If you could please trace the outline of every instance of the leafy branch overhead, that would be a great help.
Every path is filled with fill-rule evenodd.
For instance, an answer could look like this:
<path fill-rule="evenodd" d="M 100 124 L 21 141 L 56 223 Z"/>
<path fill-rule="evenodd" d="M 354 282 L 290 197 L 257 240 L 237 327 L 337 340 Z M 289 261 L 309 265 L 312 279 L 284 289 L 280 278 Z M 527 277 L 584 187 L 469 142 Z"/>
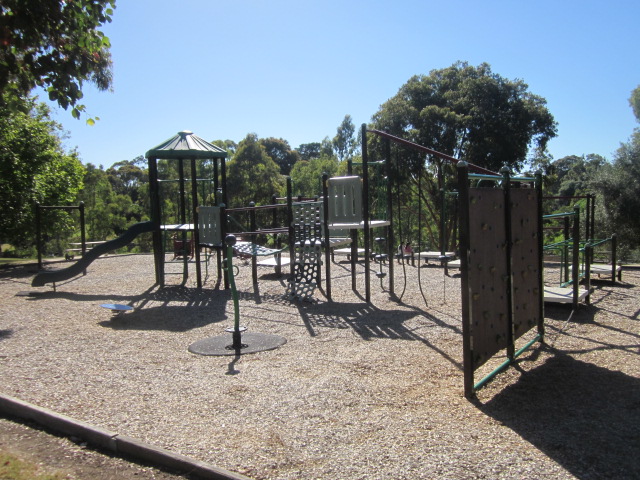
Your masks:
<path fill-rule="evenodd" d="M 73 118 L 80 118 L 86 107 L 78 102 L 83 98 L 82 89 L 87 81 L 103 91 L 110 89 L 112 84 L 112 64 L 109 39 L 98 29 L 104 24 L 111 21 L 116 0 L 76 0 L 72 1 L 54 0 L 27 1 L 23 0 L 4 0 L 0 6 L 0 102 L 15 110 L 21 104 L 17 100 L 26 96 L 37 86 L 47 92 L 50 99 L 66 110 L 70 107 Z"/>

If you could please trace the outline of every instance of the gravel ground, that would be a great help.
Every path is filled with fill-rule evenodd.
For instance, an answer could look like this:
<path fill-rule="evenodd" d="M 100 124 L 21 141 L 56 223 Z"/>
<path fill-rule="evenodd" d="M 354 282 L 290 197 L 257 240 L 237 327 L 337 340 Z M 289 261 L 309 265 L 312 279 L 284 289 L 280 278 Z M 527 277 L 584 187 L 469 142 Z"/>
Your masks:
<path fill-rule="evenodd" d="M 264 268 L 257 286 L 252 286 L 250 266 L 240 264 L 236 280 L 240 294 L 240 321 L 253 332 L 281 335 L 288 343 L 275 350 L 248 355 L 221 357 L 194 355 L 187 350 L 193 342 L 222 334 L 234 321 L 231 292 L 218 289 L 213 278 L 198 292 L 190 278 L 183 287 L 181 275 L 168 275 L 169 286 L 159 290 L 154 284 L 152 255 L 102 257 L 90 266 L 87 275 L 52 287 L 31 288 L 32 273 L 26 267 L 0 270 L 0 373 L 3 379 L 0 392 L 256 479 L 281 479 L 582 478 L 640 478 L 640 327 L 640 271 L 624 271 L 621 284 L 598 283 L 590 306 L 583 305 L 572 317 L 567 306 L 546 306 L 547 341 L 522 355 L 517 365 L 497 377 L 470 402 L 463 395 L 460 280 L 458 275 L 445 276 L 439 267 L 396 266 L 396 293 L 404 292 L 400 302 L 391 301 L 372 274 L 372 303 L 365 304 L 362 271 L 357 272 L 360 295 L 352 291 L 348 263 L 332 264 L 333 303 L 317 290 L 314 303 L 291 303 L 283 298 L 287 282 Z M 104 302 L 133 305 L 134 311 L 115 315 L 99 306 Z M 485 364 L 479 378 L 503 358 Z M 169 271 L 181 272 L 182 264 L 172 264 Z"/>

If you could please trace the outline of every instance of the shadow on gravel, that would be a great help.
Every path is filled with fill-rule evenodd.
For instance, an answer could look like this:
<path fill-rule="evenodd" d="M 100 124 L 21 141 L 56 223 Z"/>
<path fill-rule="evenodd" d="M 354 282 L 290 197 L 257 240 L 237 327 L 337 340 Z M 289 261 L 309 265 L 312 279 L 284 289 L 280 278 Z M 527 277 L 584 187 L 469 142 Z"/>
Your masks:
<path fill-rule="evenodd" d="M 580 479 L 610 478 L 623 479 L 640 479 L 640 380 L 622 373 L 579 361 L 556 351 L 556 355 L 537 368 L 522 376 L 517 383 L 509 386 L 486 403 L 478 406 L 483 412 L 501 422 Z M 508 445 L 495 447 L 508 449 Z"/>
<path fill-rule="evenodd" d="M 417 309 L 411 310 L 383 310 L 371 304 L 364 303 L 343 303 L 331 302 L 320 304 L 310 304 L 298 301 L 297 305 L 300 316 L 311 336 L 317 336 L 316 328 L 327 328 L 350 329 L 366 341 L 376 338 L 417 341 L 437 352 L 462 371 L 462 364 L 458 360 L 453 358 L 437 345 L 437 341 L 431 341 L 425 331 L 430 333 L 430 328 L 444 328 L 457 331 L 446 322 L 435 316 Z M 418 316 L 425 318 L 421 329 L 410 328 L 404 323 Z"/>
<path fill-rule="evenodd" d="M 101 326 L 120 330 L 162 330 L 176 332 L 182 332 L 227 320 L 226 307 L 227 303 L 231 298 L 231 290 L 203 289 L 190 288 L 179 286 L 170 286 L 157 289 L 153 286 L 146 291 L 138 295 L 121 295 L 81 294 L 58 291 L 35 292 L 28 295 L 32 301 L 43 302 L 46 309 L 46 299 L 65 299 L 77 302 L 94 302 L 97 308 L 100 303 L 110 303 L 123 304 L 135 308 L 130 312 L 114 313 L 110 320 L 98 322 Z"/>

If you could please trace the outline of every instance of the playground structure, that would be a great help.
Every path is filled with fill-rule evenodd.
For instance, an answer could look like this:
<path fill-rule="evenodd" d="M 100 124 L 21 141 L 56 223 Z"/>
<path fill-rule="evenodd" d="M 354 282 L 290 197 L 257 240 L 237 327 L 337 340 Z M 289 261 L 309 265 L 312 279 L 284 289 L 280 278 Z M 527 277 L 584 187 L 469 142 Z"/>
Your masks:
<path fill-rule="evenodd" d="M 544 305 L 546 289 L 543 279 L 543 247 L 542 221 L 562 217 L 568 233 L 569 218 L 573 219 L 572 235 L 565 233 L 565 243 L 550 245 L 572 254 L 571 282 L 571 298 L 574 306 L 589 294 L 589 267 L 595 240 L 580 242 L 580 212 L 542 216 L 541 178 L 511 177 L 507 169 L 498 174 L 377 130 L 368 130 L 362 125 L 362 176 L 323 177 L 322 199 L 294 202 L 289 179 L 286 202 L 227 209 L 225 152 L 185 131 L 148 152 L 152 220 L 134 225 L 120 237 L 84 253 L 83 258 L 67 269 L 38 273 L 32 285 L 40 286 L 77 275 L 102 253 L 124 246 L 141 233 L 152 232 L 154 240 L 154 262 L 157 284 L 163 286 L 165 281 L 166 243 L 162 233 L 171 231 L 179 236 L 182 248 L 192 241 L 198 288 L 202 287 L 201 248 L 217 254 L 218 277 L 222 268 L 231 272 L 231 252 L 251 258 L 254 285 L 257 281 L 256 266 L 258 256 L 273 256 L 276 268 L 281 268 L 282 236 L 288 235 L 291 269 L 287 295 L 292 299 L 309 299 L 320 283 L 323 252 L 327 300 L 331 301 L 331 278 L 332 246 L 350 244 L 352 289 L 357 292 L 355 264 L 361 251 L 364 260 L 365 302 L 371 302 L 370 284 L 371 258 L 381 262 L 394 256 L 391 141 L 454 163 L 458 168 L 460 266 L 462 282 L 464 383 L 466 396 L 470 396 L 531 346 L 544 338 Z M 387 219 L 372 219 L 370 210 L 369 159 L 366 135 L 370 133 L 383 137 L 387 159 L 376 163 L 385 167 Z M 178 161 L 179 224 L 162 223 L 157 162 L 159 158 Z M 197 188 L 196 159 L 214 160 L 214 205 L 202 205 Z M 229 232 L 229 213 L 250 215 L 250 228 L 242 230 L 243 241 L 224 244 L 223 240 Z M 474 372 L 501 350 L 506 350 L 507 361 L 478 383 L 474 383 Z M 447 266 L 453 255 L 447 251 L 442 227 L 441 252 L 417 252 L 417 259 L 437 258 Z M 270 228 L 257 228 L 256 212 L 273 210 L 273 222 Z M 274 235 L 275 249 L 258 245 L 255 240 L 262 235 Z M 587 289 L 580 292 L 579 256 L 582 251 Z M 537 335 L 516 351 L 516 342 L 534 327 Z M 376 237 L 377 255 L 373 256 L 371 231 L 375 228 L 385 229 L 384 235 Z M 389 294 L 394 296 L 393 261 L 388 261 Z M 187 181 L 184 164 L 190 162 L 191 202 L 187 202 Z M 182 253 L 183 281 L 188 277 L 189 255 Z M 286 227 L 279 224 L 277 210 L 286 211 Z M 386 275 L 381 266 L 377 274 L 382 287 Z M 358 231 L 363 231 L 363 249 L 358 249 Z M 611 239 L 615 267 L 615 239 Z M 204 262 L 208 270 L 208 256 L 206 252 Z M 225 287 L 231 282 L 227 273 Z"/>
<path fill-rule="evenodd" d="M 583 300 L 590 303 L 590 274 L 588 268 L 585 275 L 580 275 L 581 253 L 583 265 L 590 256 L 591 245 L 587 244 L 581 247 L 580 234 L 580 212 L 579 207 L 575 206 L 573 212 L 553 214 L 542 216 L 543 221 L 563 220 L 564 240 L 544 246 L 544 252 L 551 252 L 559 251 L 561 256 L 560 283 L 558 287 L 545 286 L 544 291 L 545 302 L 554 303 L 571 303 L 574 310 L 578 308 L 579 303 Z M 580 288 L 581 281 L 586 282 L 587 288 Z M 568 264 L 571 255 L 571 265 Z"/>
<path fill-rule="evenodd" d="M 220 175 L 222 187 L 218 199 L 223 205 L 227 204 L 225 160 L 227 156 L 226 151 L 205 141 L 189 131 L 183 131 L 146 152 L 146 156 L 148 160 L 151 203 L 151 221 L 154 225 L 153 237 L 154 262 L 156 274 L 156 283 L 162 287 L 165 282 L 165 245 L 162 233 L 169 232 L 178 236 L 183 247 L 188 244 L 190 235 L 195 246 L 193 254 L 195 259 L 197 283 L 198 288 L 202 288 L 199 229 L 194 227 L 198 222 L 198 209 L 200 205 L 198 198 L 198 184 L 196 160 L 212 160 L 214 165 L 213 172 L 213 189 L 217 197 L 220 186 L 217 181 Z M 158 159 L 177 161 L 179 190 L 178 203 L 178 224 L 163 224 L 162 220 L 160 190 L 160 183 L 158 173 Z M 187 205 L 185 162 L 189 162 L 191 176 L 190 182 L 191 205 Z M 188 276 L 188 256 L 183 253 L 183 282 Z M 208 243 L 208 248 L 217 250 L 219 257 L 222 246 Z M 189 223 L 186 213 L 190 209 Z"/>
<path fill-rule="evenodd" d="M 212 254 L 217 257 L 218 278 L 222 277 L 221 272 L 224 250 L 222 240 L 227 233 L 234 233 L 239 237 L 233 252 L 251 259 L 253 280 L 257 283 L 257 265 L 272 265 L 279 274 L 287 259 L 281 257 L 283 243 L 288 243 L 290 251 L 289 262 L 294 258 L 294 235 L 292 194 L 289 187 L 286 204 L 277 203 L 275 198 L 272 205 L 251 205 L 247 207 L 227 208 L 226 170 L 225 166 L 226 152 L 187 131 L 183 131 L 148 151 L 149 176 L 154 260 L 157 285 L 165 285 L 165 262 L 177 260 L 182 263 L 183 284 L 189 276 L 190 262 L 195 264 L 198 289 L 202 287 L 202 262 L 208 275 L 208 262 Z M 351 245 L 349 252 L 352 265 L 352 288 L 357 291 L 355 266 L 358 256 L 361 252 L 365 265 L 365 300 L 370 303 L 370 277 L 372 252 L 371 229 L 386 228 L 385 232 L 376 238 L 386 240 L 377 242 L 378 250 L 384 245 L 387 252 L 377 252 L 376 259 L 382 261 L 394 256 L 391 167 L 391 161 L 373 162 L 374 166 L 383 166 L 387 185 L 377 189 L 389 217 L 381 220 L 371 219 L 369 200 L 370 194 L 366 126 L 364 126 L 362 177 L 328 179 L 323 183 L 327 190 L 320 203 L 320 214 L 316 219 L 321 229 L 319 247 L 324 244 L 326 291 L 327 297 L 331 300 L 331 260 L 337 247 Z M 172 223 L 164 221 L 167 213 L 162 211 L 162 190 L 177 184 L 177 211 Z M 177 163 L 177 179 L 159 179 L 158 164 L 159 159 Z M 213 161 L 211 178 L 198 178 L 196 161 Z M 256 212 L 264 213 L 273 210 L 273 223 L 266 228 L 256 226 Z M 239 230 L 230 224 L 239 214 L 250 216 L 249 228 L 244 227 Z M 266 235 L 274 235 L 273 248 L 261 246 L 256 241 Z M 389 293 L 394 296 L 393 265 L 389 261 Z M 70 278 L 75 268 L 57 272 L 56 279 Z M 173 259 L 167 260 L 167 234 L 173 243 Z M 276 210 L 286 210 L 287 221 L 278 223 Z M 364 233 L 363 249 L 358 249 L 357 234 L 361 229 Z M 207 196 L 203 188 L 206 181 L 213 192 Z M 319 264 L 313 277 L 320 282 Z M 259 262 L 256 257 L 271 257 Z M 377 276 L 381 279 L 386 275 L 378 271 Z M 351 217 L 345 217 L 348 205 Z M 320 264 L 320 256 L 315 257 L 314 262 Z M 224 276 L 225 288 L 228 288 L 228 279 Z M 205 262 L 200 261 L 203 250 Z M 83 242 L 83 256 L 87 253 Z M 149 231 L 146 224 L 143 231 Z"/>
<path fill-rule="evenodd" d="M 595 232 L 595 196 L 591 194 L 586 195 L 566 196 L 544 196 L 543 200 L 578 202 L 574 206 L 579 208 L 577 212 L 584 210 L 584 222 L 580 221 L 580 251 L 585 254 L 588 250 L 590 255 L 583 255 L 579 265 L 580 277 L 596 275 L 600 278 L 609 276 L 612 283 L 621 280 L 622 268 L 618 263 L 617 246 L 617 235 L 613 234 L 606 238 L 597 238 Z M 568 260 L 568 245 L 557 249 L 560 253 L 563 270 L 563 281 L 568 282 L 569 272 L 573 267 Z M 558 230 L 563 230 L 565 243 L 570 237 L 567 215 L 564 225 L 554 228 Z M 555 250 L 550 244 L 548 250 Z M 580 203 L 584 203 L 584 208 L 580 207 Z M 551 230 L 555 227 L 547 227 Z"/>
<path fill-rule="evenodd" d="M 489 175 L 469 175 L 467 164 L 459 163 L 458 168 L 458 188 L 460 200 L 460 251 L 462 279 L 461 296 L 463 315 L 464 392 L 468 398 L 498 373 L 514 362 L 517 357 L 535 342 L 543 340 L 544 332 L 542 256 L 541 178 L 511 178 L 509 170 L 504 168 L 501 176 Z M 477 383 L 474 383 L 474 371 L 504 348 L 508 359 L 494 371 Z M 500 188 L 469 187 L 472 179 L 487 179 L 499 182 Z M 535 326 L 538 334 L 524 346 L 516 351 L 515 342 Z M 518 182 L 520 188 L 513 188 L 513 182 Z M 523 183 L 530 186 L 525 189 Z"/>

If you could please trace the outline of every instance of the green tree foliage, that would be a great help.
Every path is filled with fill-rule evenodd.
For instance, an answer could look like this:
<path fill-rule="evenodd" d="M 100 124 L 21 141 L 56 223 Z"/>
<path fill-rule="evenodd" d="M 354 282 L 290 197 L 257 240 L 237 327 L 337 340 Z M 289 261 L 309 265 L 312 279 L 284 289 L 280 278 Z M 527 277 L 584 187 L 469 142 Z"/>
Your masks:
<path fill-rule="evenodd" d="M 297 162 L 291 170 L 291 178 L 294 196 L 313 197 L 322 195 L 322 177 L 323 173 L 327 173 L 331 176 L 335 175 L 339 167 L 339 163 L 336 157 L 332 156 L 323 156 Z"/>
<path fill-rule="evenodd" d="M 640 190 L 640 135 L 635 134 L 630 142 L 620 147 L 613 164 L 604 170 L 601 176 L 594 182 L 594 186 L 600 194 L 601 202 L 598 206 L 601 213 L 598 217 L 601 231 L 607 232 L 607 236 L 611 233 L 616 233 L 625 251 L 636 250 L 640 247 L 640 217 L 638 213 L 640 209 L 640 198 L 637 194 Z"/>
<path fill-rule="evenodd" d="M 119 162 L 106 171 L 101 167 L 97 167 L 90 163 L 86 165 L 86 172 L 84 178 L 84 187 L 77 197 L 85 203 L 87 240 L 110 240 L 120 235 L 131 225 L 149 218 L 148 174 L 146 170 L 142 170 L 135 164 L 139 162 L 140 157 L 131 161 L 125 161 Z M 150 237 L 136 239 L 141 251 L 147 251 L 151 248 Z"/>
<path fill-rule="evenodd" d="M 333 138 L 332 143 L 334 151 L 339 161 L 351 158 L 357 149 L 357 141 L 355 135 L 355 125 L 354 125 L 350 115 L 346 115 L 337 130 L 336 136 Z"/>
<path fill-rule="evenodd" d="M 68 153 L 63 150 L 60 139 L 61 127 L 50 118 L 48 108 L 43 104 L 37 104 L 32 101 L 23 101 L 18 112 L 0 105 L 0 204 L 4 210 L 0 218 L 0 229 L 2 240 L 20 248 L 26 248 L 35 244 L 35 231 L 34 206 L 37 201 L 43 205 L 67 205 L 76 204 L 76 196 L 81 187 L 84 170 L 75 152 Z M 71 219 L 63 212 L 50 213 L 43 219 L 45 230 L 62 233 L 70 227 Z"/>
<path fill-rule="evenodd" d="M 238 146 L 237 143 L 231 140 L 227 139 L 228 140 L 215 140 L 211 142 L 214 145 L 224 149 L 230 155 L 228 156 L 233 156 L 237 150 Z"/>
<path fill-rule="evenodd" d="M 284 180 L 276 163 L 271 159 L 255 134 L 249 134 L 245 139 L 241 141 L 234 156 L 227 166 L 227 186 L 229 193 L 229 206 L 246 206 L 252 201 L 258 204 L 269 204 L 273 194 L 280 195 L 284 192 Z"/>
<path fill-rule="evenodd" d="M 299 155 L 301 160 L 307 161 L 313 159 L 311 158 L 316 158 L 320 157 L 321 153 L 322 145 L 320 142 L 311 142 L 313 143 L 301 144 L 296 151 L 297 151 Z"/>
<path fill-rule="evenodd" d="M 314 142 L 305 144 L 301 144 L 296 151 L 299 155 L 300 159 L 305 160 L 310 160 L 314 158 L 318 158 L 322 156 L 330 157 L 334 155 L 333 149 L 333 145 L 331 141 L 327 136 L 322 142 Z"/>
<path fill-rule="evenodd" d="M 617 151 L 612 164 L 607 164 L 592 184 L 595 189 L 599 193 L 597 207 L 599 213 L 596 217 L 598 222 L 597 229 L 605 233 L 604 237 L 616 232 L 624 253 L 640 249 L 640 194 L 640 131 L 636 129 L 629 142 L 622 145 Z"/>
<path fill-rule="evenodd" d="M 629 99 L 630 105 L 636 118 L 640 123 L 640 85 L 633 90 Z"/>
<path fill-rule="evenodd" d="M 106 171 L 114 191 L 118 194 L 129 196 L 134 203 L 139 202 L 142 198 L 140 191 L 144 184 L 148 183 L 148 172 L 146 168 L 142 168 L 146 163 L 143 157 L 138 157 L 132 161 L 124 160 L 114 164 Z"/>
<path fill-rule="evenodd" d="M 41 87 L 49 94 L 49 99 L 56 102 L 65 110 L 72 106 L 72 115 L 77 119 L 86 108 L 77 102 L 82 98 L 82 89 L 86 81 L 103 90 L 110 88 L 112 80 L 110 45 L 109 39 L 98 29 L 106 22 L 110 22 L 116 0 L 4 0 L 0 6 L 0 100 L 13 109 L 20 107 L 18 99 L 26 96 L 36 87 Z"/>
<path fill-rule="evenodd" d="M 558 196 L 576 196 L 585 195 L 591 193 L 591 182 L 596 177 L 607 162 L 605 158 L 599 155 L 593 154 L 579 156 L 573 155 L 564 157 L 552 163 L 547 170 L 546 174 L 548 178 L 547 186 L 547 190 Z"/>
<path fill-rule="evenodd" d="M 546 147 L 547 142 L 556 135 L 556 124 L 543 98 L 529 92 L 527 84 L 520 80 L 508 80 L 492 72 L 490 66 L 484 63 L 475 68 L 464 62 L 459 62 L 447 68 L 431 71 L 429 75 L 416 75 L 403 85 L 395 96 L 383 104 L 373 118 L 373 126 L 425 146 L 495 171 L 506 165 L 518 172 L 523 166 L 530 146 L 535 144 L 542 152 Z"/>
<path fill-rule="evenodd" d="M 259 140 L 260 144 L 264 147 L 266 152 L 277 165 L 279 166 L 281 174 L 285 175 L 289 175 L 292 167 L 300 158 L 299 154 L 294 150 L 292 150 L 289 144 L 286 140 L 271 137 L 269 138 Z"/>
<path fill-rule="evenodd" d="M 548 140 L 556 136 L 556 123 L 548 110 L 544 99 L 529 92 L 526 84 L 520 80 L 508 80 L 493 72 L 487 63 L 474 67 L 465 62 L 457 62 L 450 67 L 432 71 L 427 75 L 416 75 L 400 88 L 397 94 L 382 105 L 373 117 L 372 126 L 416 143 L 497 172 L 503 165 L 507 165 L 514 171 L 520 171 L 525 164 L 530 147 L 534 147 L 538 155 L 545 151 Z M 433 238 L 442 238 L 440 233 L 442 210 L 441 191 L 453 189 L 454 169 L 451 164 L 434 156 L 429 157 L 427 165 L 423 154 L 404 147 L 392 146 L 392 161 L 398 160 L 402 167 L 394 170 L 393 183 L 401 186 L 396 203 L 409 207 L 419 195 L 426 213 L 422 221 Z M 380 138 L 370 136 L 371 155 L 383 158 Z M 452 231 L 453 222 L 450 214 L 447 230 Z M 447 235 L 454 243 L 453 235 Z M 418 219 L 414 213 L 411 218 Z"/>

